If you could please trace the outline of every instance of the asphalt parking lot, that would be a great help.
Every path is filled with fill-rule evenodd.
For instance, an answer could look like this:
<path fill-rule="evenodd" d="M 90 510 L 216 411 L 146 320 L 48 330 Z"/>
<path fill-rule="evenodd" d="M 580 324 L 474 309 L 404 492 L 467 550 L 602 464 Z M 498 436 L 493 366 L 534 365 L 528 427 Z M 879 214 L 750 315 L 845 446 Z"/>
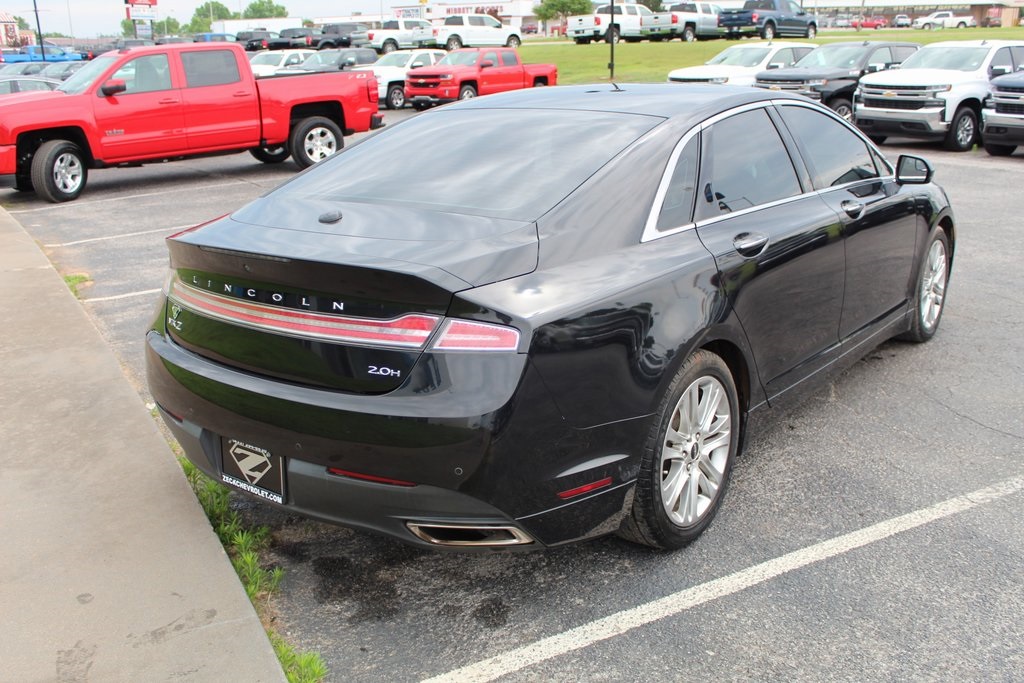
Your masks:
<path fill-rule="evenodd" d="M 460 555 L 427 553 L 386 540 L 301 519 L 238 499 L 248 518 L 272 526 L 275 543 L 270 559 L 286 568 L 273 626 L 300 648 L 322 653 L 335 681 L 490 680 L 516 681 L 763 680 L 1019 680 L 1024 667 L 1024 407 L 1024 278 L 1015 246 L 1021 223 L 1013 189 L 1024 168 L 1024 153 L 1001 159 L 910 142 L 881 148 L 892 159 L 905 150 L 931 159 L 957 213 L 958 241 L 947 305 L 940 330 L 929 344 L 885 343 L 802 406 L 778 415 L 774 425 L 754 438 L 734 469 L 732 486 L 713 527 L 692 546 L 677 553 L 657 553 L 611 538 L 541 553 Z M 166 273 L 165 236 L 239 207 L 295 174 L 292 162 L 270 167 L 243 155 L 93 172 L 81 200 L 57 206 L 2 189 L 0 201 L 42 246 L 62 273 L 87 273 L 93 284 L 81 290 L 82 303 L 121 360 L 126 375 L 147 402 L 142 361 L 143 337 Z M 387 112 L 386 121 L 410 114 Z"/>

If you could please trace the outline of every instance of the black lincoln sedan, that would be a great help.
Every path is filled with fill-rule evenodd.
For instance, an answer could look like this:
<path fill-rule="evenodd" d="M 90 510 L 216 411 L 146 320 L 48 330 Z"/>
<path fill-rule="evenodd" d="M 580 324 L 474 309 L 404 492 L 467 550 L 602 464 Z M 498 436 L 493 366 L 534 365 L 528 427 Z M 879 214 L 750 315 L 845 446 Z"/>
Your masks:
<path fill-rule="evenodd" d="M 602 85 L 524 90 L 457 103 L 409 119 L 344 150 L 234 213 L 169 238 L 170 272 L 156 320 L 147 336 L 148 381 L 162 415 L 194 465 L 226 484 L 303 515 L 434 548 L 539 548 L 615 533 L 655 548 L 681 548 L 705 530 L 721 504 L 735 457 L 751 430 L 883 341 L 896 336 L 922 343 L 934 335 L 940 322 L 955 243 L 954 215 L 926 160 L 908 156 L 889 162 L 861 133 L 823 106 L 802 97 L 728 86 Z"/>

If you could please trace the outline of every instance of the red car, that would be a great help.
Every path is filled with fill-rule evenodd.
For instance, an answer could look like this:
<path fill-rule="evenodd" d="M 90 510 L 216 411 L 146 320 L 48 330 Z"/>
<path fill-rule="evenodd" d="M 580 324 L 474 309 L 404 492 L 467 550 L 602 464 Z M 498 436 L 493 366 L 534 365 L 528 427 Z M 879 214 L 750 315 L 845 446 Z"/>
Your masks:
<path fill-rule="evenodd" d="M 865 17 L 861 16 L 856 18 L 851 21 L 851 27 L 858 29 L 862 28 L 873 29 L 880 29 L 888 26 L 888 21 L 886 17 L 882 16 Z"/>

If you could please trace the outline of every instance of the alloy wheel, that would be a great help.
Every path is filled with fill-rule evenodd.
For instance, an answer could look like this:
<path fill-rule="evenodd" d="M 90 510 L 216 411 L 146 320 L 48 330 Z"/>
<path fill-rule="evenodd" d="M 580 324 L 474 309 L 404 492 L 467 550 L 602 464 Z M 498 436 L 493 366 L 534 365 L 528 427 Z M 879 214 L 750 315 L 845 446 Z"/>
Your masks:
<path fill-rule="evenodd" d="M 947 279 L 947 260 L 944 244 L 937 239 L 932 245 L 928 252 L 926 266 L 922 275 L 922 281 L 920 289 L 920 304 L 919 308 L 922 327 L 930 333 L 936 325 L 942 310 Z"/>

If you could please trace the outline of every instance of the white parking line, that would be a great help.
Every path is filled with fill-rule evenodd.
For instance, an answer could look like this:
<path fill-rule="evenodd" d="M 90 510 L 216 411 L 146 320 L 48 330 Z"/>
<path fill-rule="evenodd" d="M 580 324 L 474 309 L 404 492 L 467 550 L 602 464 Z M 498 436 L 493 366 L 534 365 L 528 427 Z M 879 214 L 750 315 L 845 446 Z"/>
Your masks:
<path fill-rule="evenodd" d="M 75 240 L 71 242 L 61 242 L 60 244 L 48 245 L 42 245 L 48 249 L 58 249 L 61 247 L 73 247 L 77 245 L 83 245 L 92 242 L 104 242 L 107 240 L 119 240 L 122 238 L 136 238 L 142 234 L 152 234 L 155 232 L 176 232 L 194 225 L 189 224 L 185 225 L 176 225 L 173 227 L 159 227 L 153 230 L 142 230 L 138 232 L 125 232 L 121 234 L 113 234 L 100 238 L 89 238 L 85 240 Z"/>
<path fill-rule="evenodd" d="M 837 556 L 915 528 L 998 500 L 1024 490 L 1024 476 L 1009 479 L 994 485 L 801 549 L 732 574 L 608 616 L 536 642 L 429 679 L 424 683 L 490 681 L 533 665 L 626 633 L 631 630 L 683 612 L 691 608 L 763 583 L 799 568 Z"/>
<path fill-rule="evenodd" d="M 183 188 L 171 188 L 154 192 L 120 196 L 101 199 L 60 203 L 19 210 L 9 210 L 8 213 L 14 215 L 23 214 L 67 208 L 73 208 L 77 209 L 94 205 L 118 201 L 127 201 L 155 196 L 160 196 L 175 192 L 196 192 L 195 188 L 190 186 Z M 213 188 L 253 184 L 246 181 L 237 181 L 205 185 L 201 188 L 203 192 Z"/>
<path fill-rule="evenodd" d="M 84 299 L 81 301 L 85 303 L 104 302 L 118 300 L 140 296 L 151 295 L 161 292 L 161 288 L 155 288 L 157 289 L 144 290 L 117 295 Z"/>

